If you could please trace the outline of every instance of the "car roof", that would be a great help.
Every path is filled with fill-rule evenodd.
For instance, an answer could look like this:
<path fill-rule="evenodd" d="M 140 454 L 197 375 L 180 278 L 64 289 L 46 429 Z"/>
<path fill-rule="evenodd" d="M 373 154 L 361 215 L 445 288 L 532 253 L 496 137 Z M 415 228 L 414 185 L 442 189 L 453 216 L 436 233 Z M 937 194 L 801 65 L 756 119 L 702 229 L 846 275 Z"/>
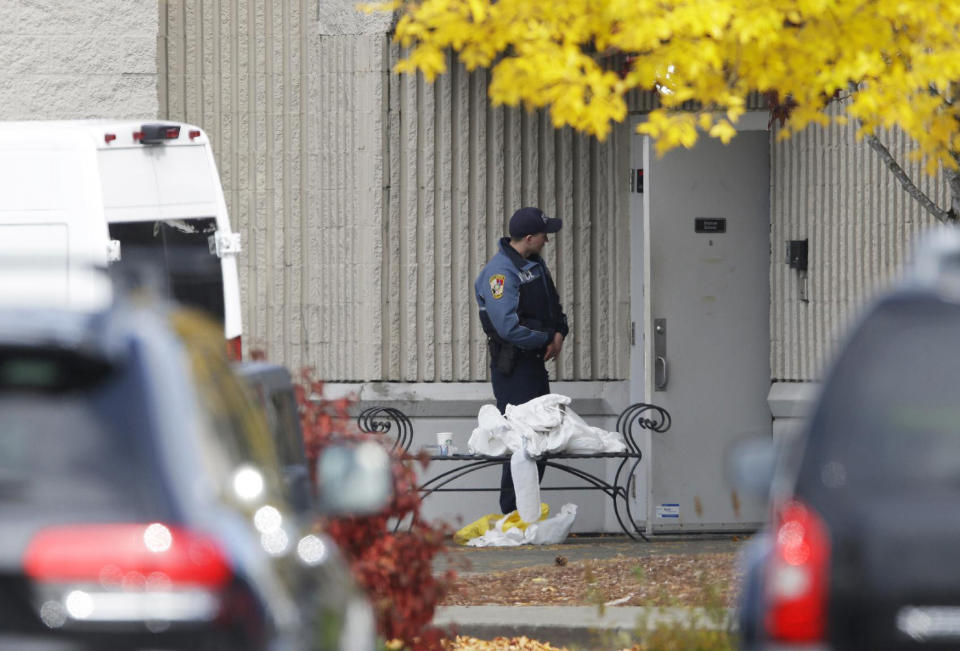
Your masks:
<path fill-rule="evenodd" d="M 140 339 L 156 341 L 160 339 L 156 335 L 165 330 L 170 332 L 169 315 L 171 310 L 181 309 L 157 296 L 145 292 L 140 296 L 122 296 L 105 308 L 85 310 L 60 307 L 35 306 L 21 307 L 0 304 L 0 348 L 33 348 L 58 349 L 80 355 L 116 362 L 124 356 L 130 341 Z"/>
<path fill-rule="evenodd" d="M 92 312 L 60 308 L 0 306 L 0 346 L 53 346 L 65 348 L 84 348 L 103 349 L 104 343 L 101 336 L 107 316 L 106 312 L 98 311 Z"/>
<path fill-rule="evenodd" d="M 72 138 L 81 137 L 88 140 L 98 149 L 111 149 L 110 145 L 104 141 L 104 134 L 108 132 L 131 133 L 138 130 L 145 124 L 180 126 L 181 132 L 200 131 L 202 136 L 194 142 L 173 142 L 167 144 L 205 144 L 207 139 L 201 127 L 184 122 L 159 119 L 132 120 L 128 119 L 90 119 L 86 120 L 49 120 L 27 121 L 0 121 L 0 140 L 29 141 L 35 140 L 44 141 L 57 141 L 65 137 Z"/>
<path fill-rule="evenodd" d="M 233 364 L 234 370 L 249 383 L 254 382 L 260 383 L 266 388 L 270 390 L 285 389 L 292 384 L 291 375 L 287 368 L 281 365 L 262 361 L 246 361 Z"/>

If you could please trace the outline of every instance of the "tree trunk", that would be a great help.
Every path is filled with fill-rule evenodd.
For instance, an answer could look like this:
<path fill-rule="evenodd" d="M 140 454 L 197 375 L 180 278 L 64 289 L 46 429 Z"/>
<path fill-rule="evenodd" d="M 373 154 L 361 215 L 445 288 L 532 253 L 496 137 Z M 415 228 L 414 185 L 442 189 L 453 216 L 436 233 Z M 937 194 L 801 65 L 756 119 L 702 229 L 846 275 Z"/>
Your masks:
<path fill-rule="evenodd" d="M 950 197 L 951 207 L 949 211 L 951 218 L 950 223 L 958 223 L 960 216 L 960 171 L 954 170 L 945 170 L 944 175 L 947 180 L 950 191 Z"/>
<path fill-rule="evenodd" d="M 943 170 L 950 189 L 951 199 L 951 206 L 949 210 L 944 210 L 937 205 L 934 200 L 921 190 L 913 181 L 887 148 L 876 136 L 871 134 L 866 136 L 867 143 L 873 149 L 899 182 L 906 192 L 918 202 L 924 210 L 943 223 L 956 224 L 960 215 L 960 173 L 954 170 Z"/>

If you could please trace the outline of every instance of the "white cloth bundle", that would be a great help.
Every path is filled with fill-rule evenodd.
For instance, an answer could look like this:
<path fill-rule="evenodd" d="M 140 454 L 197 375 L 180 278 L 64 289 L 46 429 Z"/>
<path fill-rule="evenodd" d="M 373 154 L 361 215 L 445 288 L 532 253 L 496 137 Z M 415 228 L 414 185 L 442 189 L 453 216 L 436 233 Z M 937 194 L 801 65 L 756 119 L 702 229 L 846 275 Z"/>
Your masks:
<path fill-rule="evenodd" d="M 501 415 L 494 405 L 483 405 L 478 415 L 478 426 L 473 432 L 467 445 L 471 453 L 495 456 L 515 452 L 525 446 L 528 455 L 537 458 L 548 452 L 593 453 L 613 453 L 625 451 L 626 447 L 621 434 L 588 425 L 569 406 L 571 398 L 558 394 L 548 394 L 519 405 L 507 405 L 506 415 Z"/>
<path fill-rule="evenodd" d="M 469 453 L 496 456 L 512 453 L 511 470 L 519 515 L 526 522 L 533 523 L 539 518 L 541 501 L 536 459 L 549 452 L 592 453 L 623 452 L 626 448 L 622 435 L 588 425 L 569 406 L 571 398 L 558 394 L 548 394 L 531 400 L 521 405 L 508 405 L 503 416 L 494 405 L 484 405 L 478 413 L 478 426 L 473 432 L 468 443 Z M 506 533 L 493 529 L 487 532 L 489 539 L 482 542 L 469 541 L 476 546 L 491 545 L 515 545 L 531 543 L 535 534 L 530 531 L 536 526 L 532 524 L 525 532 L 510 530 Z M 565 538 L 576 512 L 576 505 L 565 505 L 572 508 L 572 515 L 567 512 L 561 522 L 570 522 L 562 536 Z M 547 526 L 547 530 L 555 530 L 556 522 Z M 538 524 L 541 528 L 550 520 Z"/>

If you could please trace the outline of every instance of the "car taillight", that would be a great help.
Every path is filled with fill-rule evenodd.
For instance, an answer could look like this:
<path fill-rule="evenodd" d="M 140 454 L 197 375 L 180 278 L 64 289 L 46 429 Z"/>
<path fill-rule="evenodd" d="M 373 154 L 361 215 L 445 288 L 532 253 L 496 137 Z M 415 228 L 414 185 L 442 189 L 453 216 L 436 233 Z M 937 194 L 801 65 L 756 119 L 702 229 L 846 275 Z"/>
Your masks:
<path fill-rule="evenodd" d="M 226 341 L 228 358 L 234 361 L 242 361 L 242 336 L 237 336 Z"/>
<path fill-rule="evenodd" d="M 819 515 L 801 502 L 794 500 L 784 505 L 775 516 L 773 551 L 766 571 L 765 584 L 767 600 L 766 628 L 769 635 L 774 640 L 796 642 L 811 642 L 823 639 L 826 631 L 828 574 L 829 568 L 830 546 L 826 527 Z"/>
<path fill-rule="evenodd" d="M 42 620 L 53 629 L 74 621 L 101 622 L 134 621 L 210 621 L 220 612 L 222 592 L 233 576 L 230 564 L 216 542 L 206 535 L 159 523 L 132 524 L 69 525 L 44 529 L 38 532 L 29 543 L 23 561 L 24 572 L 33 585 L 36 606 Z"/>

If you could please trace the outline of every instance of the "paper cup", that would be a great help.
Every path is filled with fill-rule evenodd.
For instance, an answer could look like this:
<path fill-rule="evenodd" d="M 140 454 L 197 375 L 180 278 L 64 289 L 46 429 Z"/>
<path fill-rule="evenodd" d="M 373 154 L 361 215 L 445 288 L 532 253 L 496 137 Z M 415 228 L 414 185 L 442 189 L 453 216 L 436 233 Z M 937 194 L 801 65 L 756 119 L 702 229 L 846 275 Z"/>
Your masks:
<path fill-rule="evenodd" d="M 441 432 L 437 434 L 437 443 L 440 448 L 439 454 L 444 456 L 450 454 L 450 449 L 452 446 L 453 436 L 451 432 Z"/>

